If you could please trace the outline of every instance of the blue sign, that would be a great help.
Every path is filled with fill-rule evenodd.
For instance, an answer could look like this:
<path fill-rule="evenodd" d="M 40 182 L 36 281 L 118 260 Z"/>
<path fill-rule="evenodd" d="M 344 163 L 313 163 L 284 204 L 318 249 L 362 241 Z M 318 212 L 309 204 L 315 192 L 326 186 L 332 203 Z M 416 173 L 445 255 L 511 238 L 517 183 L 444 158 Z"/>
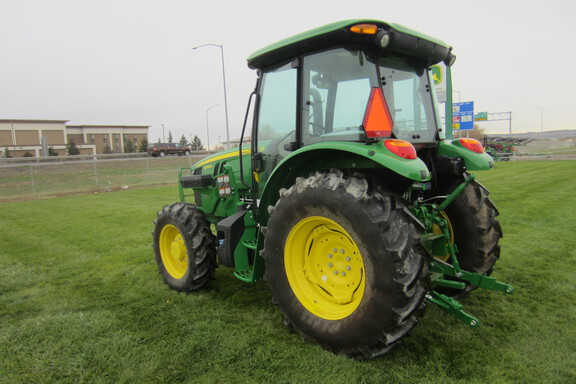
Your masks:
<path fill-rule="evenodd" d="M 474 102 L 463 102 L 459 103 L 453 103 L 453 130 L 470 130 L 474 129 Z"/>

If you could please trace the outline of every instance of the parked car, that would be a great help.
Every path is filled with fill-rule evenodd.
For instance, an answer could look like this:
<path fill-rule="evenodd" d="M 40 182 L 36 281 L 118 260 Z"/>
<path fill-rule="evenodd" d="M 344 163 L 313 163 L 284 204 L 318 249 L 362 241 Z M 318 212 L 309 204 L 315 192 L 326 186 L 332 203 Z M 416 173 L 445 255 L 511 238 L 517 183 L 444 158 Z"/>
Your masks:
<path fill-rule="evenodd" d="M 183 146 L 178 143 L 156 143 L 148 146 L 147 150 L 148 154 L 154 157 L 163 157 L 170 154 L 173 154 L 189 156 L 191 152 L 191 148 L 187 146 Z"/>

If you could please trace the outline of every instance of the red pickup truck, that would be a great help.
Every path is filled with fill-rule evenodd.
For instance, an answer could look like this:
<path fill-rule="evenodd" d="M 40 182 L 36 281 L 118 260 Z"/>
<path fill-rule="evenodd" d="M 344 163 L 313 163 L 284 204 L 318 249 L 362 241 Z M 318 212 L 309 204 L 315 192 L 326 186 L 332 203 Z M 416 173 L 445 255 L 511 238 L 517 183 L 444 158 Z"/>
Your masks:
<path fill-rule="evenodd" d="M 147 150 L 148 154 L 154 157 L 163 157 L 170 154 L 173 154 L 189 156 L 191 152 L 191 148 L 187 146 L 182 146 L 178 143 L 156 143 L 148 146 Z"/>

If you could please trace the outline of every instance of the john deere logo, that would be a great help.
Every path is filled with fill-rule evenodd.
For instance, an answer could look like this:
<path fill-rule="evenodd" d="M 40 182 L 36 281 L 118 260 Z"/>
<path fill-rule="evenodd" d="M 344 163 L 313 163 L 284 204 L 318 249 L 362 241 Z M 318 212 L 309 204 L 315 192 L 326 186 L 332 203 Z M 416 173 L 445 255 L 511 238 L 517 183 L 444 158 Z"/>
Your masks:
<path fill-rule="evenodd" d="M 437 65 L 435 65 L 431 67 L 434 84 L 435 85 L 437 85 L 441 83 L 443 79 L 443 72 L 441 67 Z"/>

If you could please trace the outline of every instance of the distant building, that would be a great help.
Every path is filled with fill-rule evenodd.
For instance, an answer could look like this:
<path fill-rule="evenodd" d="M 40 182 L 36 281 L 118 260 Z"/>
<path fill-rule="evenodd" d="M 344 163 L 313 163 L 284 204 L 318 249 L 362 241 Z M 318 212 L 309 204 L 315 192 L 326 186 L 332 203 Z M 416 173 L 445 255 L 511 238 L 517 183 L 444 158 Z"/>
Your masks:
<path fill-rule="evenodd" d="M 0 157 L 4 156 L 5 150 L 8 149 L 11 156 L 16 157 L 22 157 L 27 153 L 36 157 L 42 156 L 42 138 L 44 137 L 47 143 L 47 147 L 51 147 L 60 155 L 65 155 L 66 144 L 72 139 L 79 149 L 81 154 L 89 155 L 93 154 L 112 153 L 122 153 L 126 141 L 130 140 L 137 149 L 144 139 L 148 140 L 148 126 L 106 125 L 67 125 L 68 120 L 16 120 L 0 119 Z"/>
<path fill-rule="evenodd" d="M 80 148 L 80 144 L 87 147 L 94 147 L 95 153 L 100 154 L 107 152 L 118 153 L 122 153 L 126 141 L 130 140 L 137 149 L 145 138 L 148 142 L 148 130 L 149 126 L 130 126 L 120 125 L 116 126 L 112 125 L 66 125 L 67 140 L 73 139 Z"/>

